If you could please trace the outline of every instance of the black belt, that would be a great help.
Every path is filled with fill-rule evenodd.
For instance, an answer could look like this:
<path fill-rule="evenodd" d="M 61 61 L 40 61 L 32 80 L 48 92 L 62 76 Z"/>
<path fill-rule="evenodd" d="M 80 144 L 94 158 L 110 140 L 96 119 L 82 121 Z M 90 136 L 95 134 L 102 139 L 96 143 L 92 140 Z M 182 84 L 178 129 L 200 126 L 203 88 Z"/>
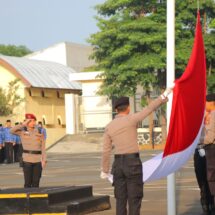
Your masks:
<path fill-rule="evenodd" d="M 27 150 L 23 150 L 24 153 L 33 154 L 41 154 L 41 151 L 35 151 Z"/>
<path fill-rule="evenodd" d="M 198 144 L 197 146 L 197 150 L 200 149 L 205 148 L 205 149 L 210 147 L 211 148 L 215 148 L 215 144 L 211 143 L 207 144 Z"/>
<path fill-rule="evenodd" d="M 129 154 L 115 154 L 115 156 L 114 156 L 116 159 L 121 158 L 139 158 L 139 153 L 133 153 Z"/>

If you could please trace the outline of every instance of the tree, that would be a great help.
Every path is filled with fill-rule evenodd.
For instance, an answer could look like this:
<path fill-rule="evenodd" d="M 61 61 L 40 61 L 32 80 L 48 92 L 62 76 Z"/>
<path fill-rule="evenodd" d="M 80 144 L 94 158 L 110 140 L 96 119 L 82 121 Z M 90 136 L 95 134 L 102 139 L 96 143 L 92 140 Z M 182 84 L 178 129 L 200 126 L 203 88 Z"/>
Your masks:
<path fill-rule="evenodd" d="M 9 82 L 8 87 L 9 88 L 5 89 L 0 88 L 0 115 L 3 116 L 7 116 L 13 113 L 14 108 L 15 108 L 21 104 L 24 100 L 24 99 L 20 97 L 17 93 L 17 91 L 19 88 L 20 87 L 18 82 L 20 81 L 18 79 L 14 79 L 16 80 Z"/>
<path fill-rule="evenodd" d="M 137 85 L 141 85 L 149 97 L 152 88 L 163 88 L 165 85 L 166 59 L 166 1 L 156 0 L 152 1 L 132 0 L 108 0 L 104 3 L 96 7 L 99 15 L 97 19 L 100 31 L 90 36 L 89 42 L 94 46 L 94 51 L 92 58 L 97 62 L 97 69 L 104 71 L 104 83 L 99 93 L 110 96 L 134 95 Z M 180 77 L 184 70 L 191 52 L 194 36 L 196 17 L 197 3 L 193 0 L 176 0 L 176 77 Z M 204 31 L 207 60 L 207 69 L 210 73 L 208 82 L 210 90 L 214 90 L 214 80 L 213 75 L 215 66 L 214 61 L 215 57 L 214 36 L 213 31 L 208 29 Z M 215 7 L 215 2 L 212 0 L 205 0 L 201 5 L 201 13 L 203 17 L 203 22 L 204 26 L 214 25 Z"/>
<path fill-rule="evenodd" d="M 3 116 L 7 116 L 11 114 L 11 111 L 9 107 L 8 106 L 7 99 L 5 93 L 5 92 L 1 87 L 0 89 L 0 115 Z"/>
<path fill-rule="evenodd" d="M 97 7 L 98 13 L 105 18 L 97 17 L 100 32 L 97 33 L 91 36 L 90 41 L 95 48 L 92 56 L 98 64 L 98 69 L 104 70 L 104 83 L 101 89 L 100 93 L 110 96 L 129 95 L 134 95 L 137 85 L 143 86 L 146 91 L 150 91 L 151 85 L 157 82 L 155 73 L 159 73 L 165 66 L 165 24 L 166 20 L 165 11 L 165 5 L 156 3 L 157 1 L 124 0 L 118 1 L 109 0 Z M 159 11 L 160 17 L 157 16 L 157 13 L 152 13 L 153 10 Z"/>
<path fill-rule="evenodd" d="M 196 1 L 192 0 L 180 1 L 178 0 L 176 6 L 177 7 L 176 14 L 176 21 L 177 25 L 176 32 L 176 75 L 178 78 L 184 70 L 184 68 L 187 63 L 192 48 L 196 18 Z M 215 34 L 214 27 L 215 5 L 215 1 L 211 0 L 200 1 L 200 12 L 202 20 L 202 27 L 204 39 L 206 55 L 207 75 L 207 84 L 209 92 L 215 92 L 215 80 L 214 76 L 215 72 Z"/>
<path fill-rule="evenodd" d="M 7 45 L 0 45 L 0 53 L 4 55 L 10 56 L 14 56 L 21 57 L 31 53 L 33 52 L 24 46 Z"/>

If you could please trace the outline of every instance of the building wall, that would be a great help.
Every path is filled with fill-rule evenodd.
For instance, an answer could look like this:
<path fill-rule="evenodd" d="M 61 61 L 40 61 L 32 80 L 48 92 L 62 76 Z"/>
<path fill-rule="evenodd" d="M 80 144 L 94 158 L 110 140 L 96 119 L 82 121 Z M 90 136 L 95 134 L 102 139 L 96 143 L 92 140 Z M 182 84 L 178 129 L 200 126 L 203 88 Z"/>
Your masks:
<path fill-rule="evenodd" d="M 24 102 L 14 110 L 14 114 L 10 116 L 4 117 L 0 117 L 0 123 L 4 124 L 7 119 L 11 119 L 13 124 L 16 122 L 23 122 L 25 113 L 34 113 L 36 116 L 38 121 L 42 121 L 46 123 L 45 127 L 47 130 L 47 147 L 49 146 L 61 138 L 66 134 L 65 123 L 65 103 L 64 94 L 73 92 L 70 90 L 42 89 L 38 88 L 26 88 L 24 84 L 20 80 L 20 87 L 17 92 L 23 99 L 24 97 Z M 16 76 L 6 69 L 0 65 L 0 77 L 1 75 L 0 83 L 0 87 L 7 88 L 9 82 L 16 79 Z"/>
<path fill-rule="evenodd" d="M 59 63 L 63 65 L 68 66 L 67 64 L 66 49 L 66 44 L 64 43 L 60 43 L 40 51 L 38 51 L 32 54 L 26 56 L 26 58 L 38 60 L 54 62 Z"/>
<path fill-rule="evenodd" d="M 38 121 L 42 121 L 44 123 L 48 133 L 47 146 L 51 145 L 53 143 L 58 140 L 66 134 L 66 130 L 65 128 L 66 124 L 65 119 L 65 102 L 64 95 L 67 93 L 71 93 L 71 91 L 69 90 L 63 90 L 45 89 L 31 88 L 25 90 L 26 98 L 26 112 L 35 113 L 36 116 Z"/>
<path fill-rule="evenodd" d="M 91 59 L 89 59 L 89 57 L 92 53 L 93 51 L 93 47 L 84 45 L 72 43 L 66 43 L 67 62 L 67 63 L 67 67 L 68 66 L 79 72 L 84 71 L 85 68 L 93 66 L 95 63 L 95 61 Z"/>
<path fill-rule="evenodd" d="M 72 68 L 76 71 L 80 71 L 79 72 L 84 70 L 84 68 L 89 67 L 95 64 L 94 60 L 88 59 L 91 54 L 93 50 L 94 49 L 90 46 L 66 42 L 64 42 L 55 45 L 43 50 L 34 53 L 26 56 L 26 58 L 40 60 L 54 62 L 59 63 Z"/>
<path fill-rule="evenodd" d="M 46 125 L 58 125 L 58 123 L 59 119 L 64 126 L 65 124 L 65 109 L 64 94 L 70 91 L 62 90 L 41 89 L 39 88 L 31 88 L 25 90 L 26 104 L 26 112 L 30 112 L 37 113 L 37 117 L 39 121 L 43 121 L 44 120 Z M 59 95 L 60 92 L 60 97 Z"/>
<path fill-rule="evenodd" d="M 81 114 L 81 118 L 83 122 L 84 128 L 87 130 L 92 130 L 104 128 L 112 119 L 112 111 L 111 100 L 108 99 L 107 96 L 98 96 L 97 93 L 99 88 L 102 83 L 102 81 L 94 80 L 96 81 L 82 82 L 82 102 L 81 109 L 82 107 Z"/>

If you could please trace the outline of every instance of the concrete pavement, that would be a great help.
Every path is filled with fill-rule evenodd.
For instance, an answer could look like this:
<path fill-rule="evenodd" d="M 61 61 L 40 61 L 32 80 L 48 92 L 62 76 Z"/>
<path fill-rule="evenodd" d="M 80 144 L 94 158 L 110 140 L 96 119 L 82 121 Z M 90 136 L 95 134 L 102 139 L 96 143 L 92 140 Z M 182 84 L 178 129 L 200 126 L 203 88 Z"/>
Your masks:
<path fill-rule="evenodd" d="M 113 194 L 113 188 L 109 182 L 99 178 L 100 168 L 101 153 L 94 153 L 70 153 L 65 154 L 59 153 L 48 153 L 48 163 L 47 167 L 43 172 L 43 176 L 41 182 L 41 186 L 82 185 L 93 185 L 94 195 L 110 195 L 112 206 L 111 210 L 95 213 L 92 214 L 97 215 L 115 215 L 115 200 Z M 177 215 L 198 215 L 202 214 L 199 202 L 199 191 L 194 173 L 192 158 L 181 170 L 176 173 L 176 188 L 177 210 Z M 166 183 L 166 179 L 162 179 L 154 182 L 148 183 L 144 185 L 144 197 L 141 210 L 141 214 L 146 215 L 167 215 Z M 0 187 L 2 188 L 23 187 L 23 176 L 22 169 L 18 167 L 18 164 L 11 164 L 7 165 L 0 165 Z M 141 156 L 143 161 L 148 159 L 159 151 L 148 150 L 150 151 L 142 151 Z"/>

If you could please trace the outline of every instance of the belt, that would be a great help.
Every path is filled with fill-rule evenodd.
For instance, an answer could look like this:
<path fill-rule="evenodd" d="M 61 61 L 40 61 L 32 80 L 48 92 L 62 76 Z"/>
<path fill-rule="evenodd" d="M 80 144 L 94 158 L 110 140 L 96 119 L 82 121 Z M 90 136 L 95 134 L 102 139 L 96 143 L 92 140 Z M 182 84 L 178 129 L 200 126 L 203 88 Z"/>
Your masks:
<path fill-rule="evenodd" d="M 203 144 L 198 144 L 196 149 L 198 150 L 204 148 L 206 146 Z"/>
<path fill-rule="evenodd" d="M 116 159 L 121 158 L 139 158 L 139 153 L 133 153 L 129 154 L 115 154 L 115 156 L 114 156 Z"/>
<path fill-rule="evenodd" d="M 24 153 L 33 154 L 41 154 L 41 151 L 35 151 L 27 150 L 23 150 Z"/>
<path fill-rule="evenodd" d="M 215 144 L 211 143 L 207 144 L 199 144 L 197 145 L 197 149 L 208 148 L 209 147 L 214 148 L 215 146 Z"/>

